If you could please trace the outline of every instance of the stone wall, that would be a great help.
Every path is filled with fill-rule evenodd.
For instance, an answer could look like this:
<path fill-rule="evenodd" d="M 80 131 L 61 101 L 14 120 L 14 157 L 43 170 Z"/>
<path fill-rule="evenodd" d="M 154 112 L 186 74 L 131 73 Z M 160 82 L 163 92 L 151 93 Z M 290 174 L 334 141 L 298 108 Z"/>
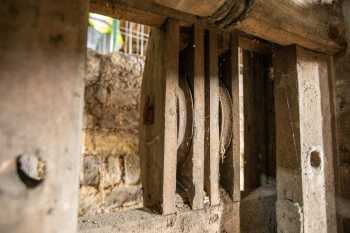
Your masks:
<path fill-rule="evenodd" d="M 109 55 L 99 55 L 89 50 L 87 58 L 87 73 L 85 81 L 85 104 L 83 132 L 84 132 L 81 170 L 80 205 L 79 212 L 80 216 L 112 212 L 120 209 L 141 206 L 140 162 L 138 152 L 138 125 L 140 92 L 144 60 L 135 56 L 116 53 Z"/>

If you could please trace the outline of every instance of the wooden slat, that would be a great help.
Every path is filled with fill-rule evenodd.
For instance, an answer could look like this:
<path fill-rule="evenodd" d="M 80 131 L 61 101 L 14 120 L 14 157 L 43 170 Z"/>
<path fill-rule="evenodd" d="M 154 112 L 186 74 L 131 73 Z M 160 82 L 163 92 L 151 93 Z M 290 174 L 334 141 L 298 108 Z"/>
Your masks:
<path fill-rule="evenodd" d="M 231 100 L 231 105 L 227 106 L 232 113 L 231 122 L 232 120 L 232 138 L 230 134 L 230 145 L 225 154 L 220 157 L 224 159 L 220 164 L 220 182 L 223 188 L 229 193 L 232 201 L 240 201 L 240 174 L 241 170 L 240 165 L 241 158 L 240 153 L 240 133 L 241 125 L 240 116 L 241 112 L 240 105 L 240 94 L 239 71 L 239 65 L 238 61 L 239 51 L 239 37 L 237 33 L 230 33 L 228 36 L 228 49 L 220 58 L 221 69 L 220 73 L 222 85 L 228 90 Z M 224 138 L 220 138 L 222 144 L 223 142 Z M 223 103 L 220 104 L 223 108 Z"/>
<path fill-rule="evenodd" d="M 286 232 L 327 233 L 336 232 L 335 199 L 334 189 L 332 135 L 330 116 L 329 72 L 328 67 L 329 59 L 325 56 L 294 46 L 279 49 L 274 59 L 275 78 L 276 86 L 275 90 L 276 108 L 277 156 L 277 190 L 278 194 L 277 211 L 277 218 L 279 231 Z M 291 216 L 295 217 L 291 223 Z"/>
<path fill-rule="evenodd" d="M 141 107 L 142 111 L 142 121 L 140 125 L 140 153 L 142 164 L 142 181 L 144 192 L 144 206 L 165 214 L 175 213 L 176 172 L 177 154 L 177 125 L 176 102 L 176 88 L 178 87 L 179 53 L 179 23 L 170 19 L 163 29 L 155 28 L 152 29 L 149 45 L 142 87 Z"/>
<path fill-rule="evenodd" d="M 233 132 L 233 136 L 231 144 L 231 148 L 230 152 L 233 159 L 233 186 L 232 201 L 240 201 L 241 173 L 241 127 L 242 127 L 240 118 L 241 114 L 240 101 L 240 97 L 241 89 L 239 77 L 239 60 L 238 35 L 235 33 L 231 33 L 230 46 L 231 80 L 231 84 L 230 89 L 232 100 Z"/>
<path fill-rule="evenodd" d="M 187 199 L 193 209 L 201 209 L 204 205 L 204 151 L 205 129 L 205 72 L 204 59 L 205 55 L 204 46 L 204 29 L 197 25 L 190 28 L 183 28 L 182 33 L 182 38 L 187 38 L 188 42 L 180 54 L 180 87 L 185 91 L 187 82 L 189 84 L 192 94 L 186 98 L 193 98 L 193 103 L 187 111 L 187 122 L 186 127 L 191 127 L 186 129 L 185 141 L 181 144 L 178 150 L 178 179 L 177 181 L 180 195 Z"/>
<path fill-rule="evenodd" d="M 176 88 L 178 87 L 179 69 L 179 51 L 180 41 L 179 22 L 171 20 L 166 25 L 164 62 L 165 70 L 165 107 L 164 138 L 164 160 L 163 183 L 163 214 L 168 214 L 175 211 L 176 174 L 177 150 L 177 126 L 176 103 Z"/>
<path fill-rule="evenodd" d="M 192 198 L 192 209 L 198 209 L 203 208 L 204 194 L 204 150 L 205 128 L 205 89 L 204 56 L 204 29 L 196 25 L 194 27 L 194 66 L 193 89 L 193 94 L 194 106 L 193 110 L 194 130 L 193 142 L 191 154 L 193 165 L 192 171 L 193 181 L 193 188 L 190 194 Z"/>
<path fill-rule="evenodd" d="M 220 146 L 219 131 L 219 88 L 218 65 L 217 42 L 217 35 L 215 31 L 210 31 L 207 40 L 207 61 L 206 65 L 207 69 L 206 80 L 206 103 L 207 107 L 206 112 L 206 143 L 205 174 L 205 189 L 209 195 L 210 199 L 211 205 L 217 205 L 220 203 L 219 186 L 219 158 L 220 160 L 219 151 Z"/>

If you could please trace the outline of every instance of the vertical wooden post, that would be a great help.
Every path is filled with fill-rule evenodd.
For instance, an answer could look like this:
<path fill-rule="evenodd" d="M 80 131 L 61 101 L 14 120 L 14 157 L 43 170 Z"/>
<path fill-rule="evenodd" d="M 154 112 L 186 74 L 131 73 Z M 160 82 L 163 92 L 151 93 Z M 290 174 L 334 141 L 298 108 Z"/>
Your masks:
<path fill-rule="evenodd" d="M 335 205 L 333 170 L 332 134 L 330 117 L 329 72 L 328 67 L 329 57 L 311 52 L 296 46 L 291 46 L 279 49 L 274 58 L 275 80 L 275 93 L 277 149 L 277 190 L 278 194 L 277 209 L 277 215 L 278 231 L 285 232 L 324 233 L 336 232 Z"/>
<path fill-rule="evenodd" d="M 141 168 L 144 199 L 144 206 L 165 214 L 175 213 L 176 172 L 177 154 L 177 121 L 176 98 L 176 89 L 178 88 L 179 68 L 179 25 L 177 21 L 169 20 L 164 28 L 153 28 L 150 37 L 147 57 L 142 88 L 141 106 L 140 143 Z"/>
<path fill-rule="evenodd" d="M 232 106 L 229 106 L 232 115 L 232 135 L 229 149 L 224 156 L 224 160 L 222 165 L 221 182 L 223 186 L 228 192 L 230 196 L 233 201 L 240 201 L 240 171 L 241 173 L 240 164 L 240 131 L 241 127 L 240 120 L 240 115 L 241 111 L 240 106 L 240 96 L 239 71 L 239 63 L 238 59 L 239 53 L 239 48 L 238 33 L 231 33 L 229 38 L 229 50 L 227 54 L 225 52 L 225 59 L 223 67 L 224 70 L 222 80 L 224 86 L 227 87 L 229 93 L 232 100 Z"/>
<path fill-rule="evenodd" d="M 164 56 L 165 76 L 164 74 L 165 82 L 165 109 L 164 116 L 165 114 L 164 129 L 164 143 L 163 184 L 163 214 L 167 214 L 175 212 L 176 175 L 177 153 L 177 123 L 176 98 L 175 98 L 179 80 L 179 53 L 180 35 L 178 22 L 170 20 L 167 25 L 165 39 L 165 52 Z"/>
<path fill-rule="evenodd" d="M 194 104 L 193 113 L 194 131 L 191 154 L 192 160 L 192 178 L 193 186 L 190 192 L 191 200 L 193 209 L 199 209 L 203 208 L 204 198 L 204 157 L 205 123 L 205 88 L 204 49 L 204 29 L 197 25 L 194 25 L 194 66 L 193 89 L 193 102 Z"/>
<path fill-rule="evenodd" d="M 207 55 L 206 53 L 207 60 L 206 66 L 207 70 L 206 77 L 206 97 L 207 101 L 206 118 L 206 141 L 207 149 L 206 147 L 205 170 L 205 189 L 209 195 L 210 199 L 211 205 L 217 205 L 220 203 L 219 182 L 219 149 L 220 145 L 219 132 L 219 88 L 218 65 L 217 42 L 217 33 L 214 31 L 210 31 L 207 40 Z"/>
<path fill-rule="evenodd" d="M 0 232 L 15 233 L 25 233 L 29 232 L 42 233 L 71 233 L 76 231 L 77 226 L 79 183 L 79 172 L 84 92 L 84 83 L 88 6 L 88 2 L 83 0 L 46 0 L 38 1 L 12 0 L 1 2 L 0 35 L 0 110 L 0 191 Z"/>
<path fill-rule="evenodd" d="M 240 102 L 240 98 L 241 88 L 239 77 L 239 49 L 238 36 L 235 32 L 231 34 L 230 44 L 231 64 L 231 94 L 232 98 L 233 128 L 233 134 L 231 150 L 233 161 L 233 186 L 232 201 L 240 201 L 241 197 L 241 153 L 241 126 L 242 128 L 240 117 L 241 113 Z"/>

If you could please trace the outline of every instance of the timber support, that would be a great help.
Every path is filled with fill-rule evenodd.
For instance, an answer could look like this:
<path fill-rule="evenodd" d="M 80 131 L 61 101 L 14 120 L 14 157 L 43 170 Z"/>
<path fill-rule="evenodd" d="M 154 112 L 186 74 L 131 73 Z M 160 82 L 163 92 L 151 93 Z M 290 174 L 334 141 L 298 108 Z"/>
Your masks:
<path fill-rule="evenodd" d="M 89 4 L 83 0 L 4 0 L 0 5 L 0 128 L 0 233 L 75 233 L 79 221 L 79 233 L 138 232 L 192 233 L 213 232 L 242 233 L 350 233 L 350 122 L 350 94 L 350 50 L 345 45 L 350 42 L 350 1 L 323 0 L 91 0 Z M 116 214 L 104 213 L 98 216 L 78 219 L 79 173 L 84 86 L 87 24 L 89 5 L 92 12 L 151 25 L 141 90 L 139 134 L 140 177 L 135 178 L 145 208 Z M 88 187 L 91 192 L 100 189 L 101 166 L 92 177 L 99 181 Z M 125 160 L 117 158 L 110 163 L 124 172 L 127 168 Z M 108 186 L 112 193 L 118 181 L 113 180 L 113 185 Z"/>
<path fill-rule="evenodd" d="M 279 49 L 274 59 L 275 77 L 276 138 L 277 162 L 277 216 L 278 232 L 336 232 L 335 197 L 333 170 L 333 139 L 331 127 L 330 91 L 329 82 L 331 75 L 329 69 L 330 57 L 305 50 L 296 46 L 292 46 Z"/>
<path fill-rule="evenodd" d="M 196 23 L 206 27 L 231 31 L 234 30 L 239 30 L 249 34 L 274 43 L 286 46 L 286 45 L 297 44 L 309 49 L 329 54 L 334 54 L 340 51 L 344 45 L 340 42 L 343 40 L 341 31 L 342 25 L 341 15 L 334 13 L 332 1 L 316 3 L 312 1 L 276 0 L 226 0 L 214 1 L 202 0 L 198 1 L 188 0 L 183 1 L 163 0 L 150 0 L 146 1 L 130 0 L 91 0 L 92 11 L 99 13 L 104 13 L 115 17 L 139 20 L 144 23 L 148 23 L 153 26 L 158 26 L 163 24 L 168 17 L 176 18 L 184 23 L 191 24 Z"/>
<path fill-rule="evenodd" d="M 88 8 L 86 1 L 80 0 L 63 0 L 58 2 L 51 0 L 37 1 L 11 0 L 1 2 L 0 10 L 1 14 L 0 23 L 1 38 L 0 43 L 0 145 L 1 149 L 0 162 L 0 201 L 1 205 L 0 222 L 0 232 L 19 233 L 35 232 L 40 233 L 71 233 L 77 230 L 77 222 L 79 186 L 79 161 L 84 93 L 84 85 L 83 80 L 85 71 L 86 41 L 86 27 Z"/>

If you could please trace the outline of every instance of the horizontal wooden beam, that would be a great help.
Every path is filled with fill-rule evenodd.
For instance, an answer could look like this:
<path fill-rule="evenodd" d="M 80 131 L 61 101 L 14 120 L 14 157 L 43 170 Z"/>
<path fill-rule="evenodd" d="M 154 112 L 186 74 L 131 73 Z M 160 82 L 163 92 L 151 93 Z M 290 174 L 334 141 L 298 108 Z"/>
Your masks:
<path fill-rule="evenodd" d="M 158 26 L 163 24 L 168 17 L 176 19 L 189 24 L 197 23 L 208 28 L 218 28 L 229 31 L 235 30 L 239 30 L 251 35 L 282 45 L 286 45 L 297 44 L 303 47 L 317 51 L 332 54 L 339 52 L 343 48 L 339 42 L 341 36 L 337 31 L 337 23 L 342 22 L 341 17 L 330 11 L 332 5 L 313 3 L 309 0 L 252 0 L 248 1 L 242 0 L 221 0 L 217 1 L 201 0 L 142 0 L 91 0 L 90 5 L 91 11 L 115 17 L 153 26 Z"/>
<path fill-rule="evenodd" d="M 342 21 L 337 16 L 331 15 L 330 7 L 325 4 L 311 4 L 309 0 L 303 0 L 299 1 L 291 0 L 255 0 L 253 5 L 249 8 L 249 12 L 239 21 L 231 26 L 231 27 L 266 40 L 282 45 L 287 45 L 296 44 L 309 49 L 330 54 L 333 54 L 341 50 L 342 46 L 336 42 L 339 40 L 338 35 L 333 35 L 329 32 L 337 30 L 332 26 L 336 20 Z"/>
<path fill-rule="evenodd" d="M 191 14 L 197 15 L 203 17 L 211 16 L 213 14 L 225 3 L 225 0 L 185 0 L 187 1 L 179 0 L 153 0 L 153 2 L 157 3 L 160 5 L 168 7 L 174 9 Z"/>
<path fill-rule="evenodd" d="M 147 25 L 157 27 L 164 24 L 167 18 L 177 19 L 180 21 L 188 23 L 190 22 L 192 23 L 197 21 L 197 17 L 195 15 L 189 14 L 179 11 L 175 9 L 165 7 L 154 2 L 149 0 L 90 0 L 90 11 L 92 12 L 101 14 L 116 18 L 132 21 L 137 23 L 141 23 Z"/>

